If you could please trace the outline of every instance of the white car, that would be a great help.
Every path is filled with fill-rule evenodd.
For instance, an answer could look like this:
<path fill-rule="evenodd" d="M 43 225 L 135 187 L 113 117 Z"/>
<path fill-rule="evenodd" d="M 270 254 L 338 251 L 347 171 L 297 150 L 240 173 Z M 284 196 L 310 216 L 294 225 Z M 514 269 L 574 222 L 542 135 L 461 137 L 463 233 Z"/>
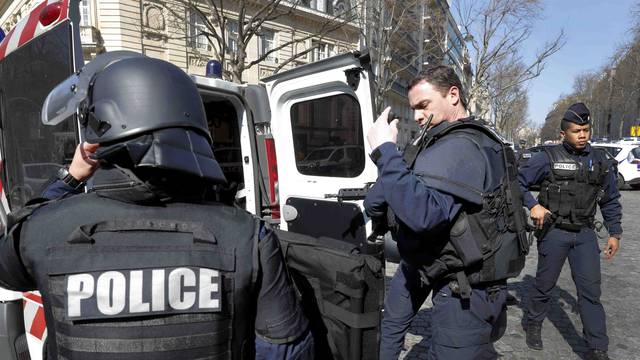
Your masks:
<path fill-rule="evenodd" d="M 297 165 L 299 171 L 303 174 L 310 175 L 352 177 L 358 175 L 363 169 L 365 160 L 363 151 L 361 146 L 353 145 L 343 145 L 341 146 L 329 146 L 316 148 L 309 152 Z"/>
<path fill-rule="evenodd" d="M 632 142 L 622 141 L 623 142 L 609 143 L 594 143 L 592 146 L 604 149 L 615 158 L 618 163 L 618 181 L 619 185 L 626 184 L 630 185 L 634 189 L 640 189 L 640 145 Z"/>

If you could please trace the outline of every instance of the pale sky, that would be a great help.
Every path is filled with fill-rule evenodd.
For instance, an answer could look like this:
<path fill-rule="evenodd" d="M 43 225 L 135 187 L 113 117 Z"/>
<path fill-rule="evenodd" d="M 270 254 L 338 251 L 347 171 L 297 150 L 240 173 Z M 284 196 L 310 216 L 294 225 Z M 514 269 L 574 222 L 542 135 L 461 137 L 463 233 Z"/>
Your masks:
<path fill-rule="evenodd" d="M 533 122 L 542 124 L 546 115 L 561 94 L 571 93 L 575 76 L 589 70 L 596 70 L 606 63 L 616 50 L 629 36 L 628 30 L 632 25 L 631 11 L 638 0 L 622 0 L 608 1 L 586 0 L 545 0 L 543 18 L 537 23 L 530 37 L 523 48 L 525 59 L 530 59 L 535 53 L 535 49 L 541 47 L 544 42 L 550 40 L 564 27 L 566 35 L 566 45 L 557 53 L 551 57 L 541 75 L 529 84 L 529 117 Z"/>

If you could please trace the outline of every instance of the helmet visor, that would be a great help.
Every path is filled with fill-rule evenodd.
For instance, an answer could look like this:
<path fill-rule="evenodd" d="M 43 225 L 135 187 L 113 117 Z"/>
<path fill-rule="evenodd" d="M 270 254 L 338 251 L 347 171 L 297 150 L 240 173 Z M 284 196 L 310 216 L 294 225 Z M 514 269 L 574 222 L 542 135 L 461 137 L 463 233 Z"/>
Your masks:
<path fill-rule="evenodd" d="M 87 98 L 87 91 L 89 79 L 83 79 L 86 72 L 82 72 L 79 74 L 74 74 L 55 87 L 48 95 L 44 102 L 41 114 L 41 119 L 43 124 L 53 126 L 57 125 L 77 112 L 79 104 Z"/>
<path fill-rule="evenodd" d="M 119 60 L 126 58 L 144 56 L 141 54 L 129 51 L 115 51 L 100 55 L 90 62 L 85 65 L 81 71 L 72 75 L 53 89 L 49 94 L 46 99 L 43 106 L 41 117 L 43 124 L 48 125 L 55 126 L 76 113 L 78 107 L 87 97 L 90 82 L 95 75 L 110 64 Z"/>

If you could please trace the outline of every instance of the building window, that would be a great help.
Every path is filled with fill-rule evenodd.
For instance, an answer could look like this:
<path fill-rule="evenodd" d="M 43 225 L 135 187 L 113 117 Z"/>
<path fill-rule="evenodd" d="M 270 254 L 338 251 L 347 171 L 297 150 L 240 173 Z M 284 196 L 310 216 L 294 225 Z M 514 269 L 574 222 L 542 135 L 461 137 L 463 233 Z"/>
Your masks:
<path fill-rule="evenodd" d="M 335 55 L 335 49 L 334 45 L 324 43 L 316 41 L 312 41 L 312 46 L 314 49 L 312 53 L 312 61 L 318 61 L 334 55 Z"/>
<path fill-rule="evenodd" d="M 165 21 L 162 9 L 158 6 L 154 5 L 149 5 L 145 4 L 146 7 L 145 12 L 145 25 L 151 29 L 161 31 L 165 29 Z"/>
<path fill-rule="evenodd" d="M 259 52 L 260 56 L 264 55 L 276 47 L 275 35 L 275 31 L 263 29 L 261 32 L 259 46 Z M 264 60 L 278 63 L 277 55 L 276 55 L 277 51 L 269 54 Z"/>
<path fill-rule="evenodd" d="M 327 12 L 327 0 L 302 0 L 300 5 L 302 5 L 309 8 L 323 12 Z"/>
<path fill-rule="evenodd" d="M 233 53 L 237 51 L 238 47 L 238 21 L 233 21 L 227 20 L 226 25 L 226 38 L 227 52 Z"/>
<path fill-rule="evenodd" d="M 90 0 L 82 0 L 80 3 L 80 26 L 91 26 L 90 4 Z"/>
<path fill-rule="evenodd" d="M 195 49 L 202 50 L 210 50 L 209 42 L 205 34 L 207 31 L 207 29 L 205 21 L 199 13 L 195 11 L 190 11 L 189 15 L 188 34 L 188 38 L 189 46 Z"/>
<path fill-rule="evenodd" d="M 447 32 L 447 49 L 450 55 L 456 63 L 461 64 L 463 57 L 463 47 L 462 40 L 459 36 L 459 33 L 455 30 L 454 26 L 449 21 Z"/>

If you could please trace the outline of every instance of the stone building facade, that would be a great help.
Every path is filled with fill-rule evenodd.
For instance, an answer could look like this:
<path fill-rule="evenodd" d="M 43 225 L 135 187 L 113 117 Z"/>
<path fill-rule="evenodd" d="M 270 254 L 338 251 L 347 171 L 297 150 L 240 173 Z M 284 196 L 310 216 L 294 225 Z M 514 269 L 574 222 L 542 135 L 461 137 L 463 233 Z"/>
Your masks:
<path fill-rule="evenodd" d="M 91 60 L 97 53 L 116 50 L 131 50 L 172 62 L 190 74 L 204 75 L 206 62 L 215 58 L 214 42 L 207 40 L 205 21 L 213 22 L 213 17 L 204 2 L 197 6 L 208 16 L 204 19 L 191 9 L 192 0 L 80 0 L 80 29 L 85 61 Z M 288 14 L 271 21 L 266 21 L 261 28 L 259 35 L 252 38 L 247 47 L 247 63 L 257 58 L 260 53 L 287 43 L 291 43 L 243 73 L 243 81 L 256 82 L 261 78 L 273 74 L 276 69 L 284 70 L 337 54 L 357 49 L 360 30 L 356 22 L 346 22 L 337 30 L 325 34 L 320 34 L 323 25 L 334 18 L 335 6 L 345 6 L 340 1 L 308 0 L 302 2 L 292 11 L 284 10 Z M 0 0 L 0 26 L 7 32 L 41 0 Z M 233 52 L 237 39 L 237 27 L 238 1 L 224 0 L 225 15 L 228 19 L 225 34 L 228 50 Z M 258 0 L 245 0 L 249 18 L 265 2 Z M 320 33 L 318 38 L 312 37 L 299 42 L 294 41 Z M 296 57 L 294 61 L 287 62 L 291 57 Z"/>

